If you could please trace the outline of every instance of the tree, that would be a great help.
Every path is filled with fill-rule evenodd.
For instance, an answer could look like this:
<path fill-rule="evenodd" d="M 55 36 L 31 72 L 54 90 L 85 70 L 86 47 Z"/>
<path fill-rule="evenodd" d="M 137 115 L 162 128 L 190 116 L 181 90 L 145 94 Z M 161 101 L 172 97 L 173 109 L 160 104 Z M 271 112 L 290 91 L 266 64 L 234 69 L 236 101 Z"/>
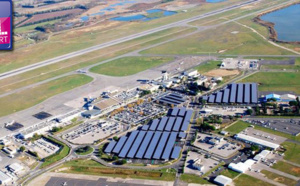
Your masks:
<path fill-rule="evenodd" d="M 255 145 L 253 145 L 249 148 L 253 151 L 258 151 L 259 150 L 259 146 Z"/>
<path fill-rule="evenodd" d="M 297 106 L 298 104 L 298 102 L 296 101 L 290 101 L 289 104 L 291 106 Z"/>
<path fill-rule="evenodd" d="M 20 149 L 21 152 L 24 152 L 25 151 L 25 147 L 23 146 L 21 146 Z"/>
<path fill-rule="evenodd" d="M 118 141 L 119 138 L 116 136 L 115 137 L 114 135 L 113 140 Z"/>
<path fill-rule="evenodd" d="M 113 161 L 115 161 L 119 160 L 118 156 L 114 156 L 112 157 Z"/>
<path fill-rule="evenodd" d="M 249 109 L 246 111 L 248 115 L 252 115 L 253 111 L 252 109 Z"/>

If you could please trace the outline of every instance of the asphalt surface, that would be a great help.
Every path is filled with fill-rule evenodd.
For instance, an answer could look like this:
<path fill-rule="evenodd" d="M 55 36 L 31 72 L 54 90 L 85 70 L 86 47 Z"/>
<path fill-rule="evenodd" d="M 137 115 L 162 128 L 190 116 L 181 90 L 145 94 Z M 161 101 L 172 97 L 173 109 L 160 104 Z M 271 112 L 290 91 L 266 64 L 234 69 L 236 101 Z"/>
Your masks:
<path fill-rule="evenodd" d="M 106 180 L 108 179 L 101 178 L 97 180 L 91 180 L 77 179 L 67 178 L 57 177 L 53 177 L 47 182 L 46 186 L 139 186 L 141 184 L 137 184 L 118 182 L 110 182 Z M 144 184 L 142 185 L 150 186 L 152 185 L 149 185 Z M 65 185 L 64 184 L 65 182 Z"/>
<path fill-rule="evenodd" d="M 152 29 L 139 33 L 128 36 L 111 41 L 94 46 L 88 48 L 73 52 L 60 56 L 40 62 L 30 65 L 14 70 L 4 73 L 0 74 L 0 79 L 2 79 L 16 75 L 22 73 L 35 69 L 48 65 L 52 64 L 68 59 L 88 53 L 101 49 L 108 47 L 128 41 L 145 36 L 161 31 L 174 27 L 180 26 L 197 20 L 216 15 L 222 13 L 248 5 L 256 2 L 260 0 L 251 0 L 238 4 L 237 4 L 220 9 L 203 14 L 186 19 L 179 21 L 175 22 L 162 26 Z"/>

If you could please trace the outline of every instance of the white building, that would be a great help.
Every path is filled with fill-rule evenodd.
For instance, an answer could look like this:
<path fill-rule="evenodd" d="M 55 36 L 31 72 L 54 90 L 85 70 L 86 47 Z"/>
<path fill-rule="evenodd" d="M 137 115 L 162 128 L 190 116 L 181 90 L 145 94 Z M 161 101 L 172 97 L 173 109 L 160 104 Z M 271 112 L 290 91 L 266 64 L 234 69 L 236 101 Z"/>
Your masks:
<path fill-rule="evenodd" d="M 223 130 L 223 131 L 220 132 L 220 134 L 224 135 L 228 135 L 230 133 L 228 132 Z"/>
<path fill-rule="evenodd" d="M 259 160 L 264 159 L 267 157 L 268 154 L 269 156 L 270 152 L 269 150 L 263 150 L 263 151 L 256 155 L 253 159 L 257 161 L 261 161 Z"/>
<path fill-rule="evenodd" d="M 198 169 L 196 170 L 202 171 L 204 169 L 204 165 L 202 164 L 202 160 L 200 159 L 195 159 L 193 164 L 193 168 Z"/>
<path fill-rule="evenodd" d="M 55 121 L 49 121 L 51 122 L 44 121 L 46 122 L 42 122 L 35 125 L 27 128 L 21 131 L 18 135 L 21 138 L 26 139 L 30 138 L 35 134 L 41 135 L 44 134 L 49 131 L 53 129 L 53 127 L 59 127 L 61 124 Z"/>
<path fill-rule="evenodd" d="M 75 118 L 79 117 L 80 116 L 82 111 L 80 110 L 74 110 L 70 112 L 68 112 L 68 113 L 57 117 L 56 120 L 60 123 L 68 122 Z"/>
<path fill-rule="evenodd" d="M 225 185 L 230 185 L 232 183 L 232 179 L 222 175 L 218 175 L 214 180 L 214 182 L 218 184 L 218 185 L 227 186 Z"/>
<path fill-rule="evenodd" d="M 2 150 L 8 154 L 11 155 L 15 155 L 17 152 L 17 147 L 13 145 L 9 145 L 11 146 L 4 147 Z"/>
<path fill-rule="evenodd" d="M 14 163 L 8 166 L 8 170 L 16 174 L 23 170 L 25 168 L 23 166 L 18 163 Z"/>
<path fill-rule="evenodd" d="M 240 162 L 236 164 L 237 163 L 230 163 L 228 166 L 228 168 L 232 170 L 240 173 L 244 173 L 252 167 L 252 165 L 257 161 L 251 160 L 253 159 L 249 159 L 244 162 Z"/>
<path fill-rule="evenodd" d="M 170 81 L 166 81 L 162 82 L 162 86 L 168 88 L 172 86 L 173 82 L 169 80 Z"/>
<path fill-rule="evenodd" d="M 8 185 L 10 181 L 11 183 L 12 179 L 12 178 L 8 176 L 8 175 L 1 171 L 0 172 L 0 184 L 3 185 Z"/>
<path fill-rule="evenodd" d="M 260 139 L 254 137 L 239 133 L 240 134 L 236 134 L 235 137 L 238 140 L 240 140 L 250 144 L 260 145 L 259 146 L 271 148 L 271 149 L 275 149 L 275 150 L 281 146 L 278 144 L 277 144 L 267 141 Z"/>
<path fill-rule="evenodd" d="M 190 69 L 190 70 L 184 72 L 184 75 L 190 77 L 195 77 L 199 76 L 198 71 L 194 69 Z"/>

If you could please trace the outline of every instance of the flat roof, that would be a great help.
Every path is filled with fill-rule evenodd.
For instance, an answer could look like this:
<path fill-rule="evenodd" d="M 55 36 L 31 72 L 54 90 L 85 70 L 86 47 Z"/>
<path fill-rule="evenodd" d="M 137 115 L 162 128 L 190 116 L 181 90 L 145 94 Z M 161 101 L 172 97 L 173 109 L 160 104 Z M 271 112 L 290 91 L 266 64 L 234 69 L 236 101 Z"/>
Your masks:
<path fill-rule="evenodd" d="M 271 142 L 260 139 L 247 135 L 239 133 L 238 135 L 237 133 L 235 137 L 239 139 L 245 140 L 259 145 L 267 147 L 274 149 L 277 149 L 280 145 L 273 143 L 271 143 Z"/>

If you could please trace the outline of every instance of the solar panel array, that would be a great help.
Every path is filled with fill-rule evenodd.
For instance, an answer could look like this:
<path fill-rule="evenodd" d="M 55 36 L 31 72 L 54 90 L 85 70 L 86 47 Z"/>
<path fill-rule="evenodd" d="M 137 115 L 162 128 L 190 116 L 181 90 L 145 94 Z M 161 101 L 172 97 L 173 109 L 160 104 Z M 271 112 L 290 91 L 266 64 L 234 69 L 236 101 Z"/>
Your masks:
<path fill-rule="evenodd" d="M 219 103 L 217 104 L 225 103 L 229 103 L 248 104 L 254 104 L 258 103 L 258 97 L 257 84 L 255 83 L 241 83 L 235 84 L 237 83 L 233 83 L 223 90 L 217 92 L 208 96 L 204 96 L 201 98 L 209 103 Z"/>
<path fill-rule="evenodd" d="M 121 158 L 151 159 L 161 160 L 165 160 L 174 159 L 178 158 L 181 150 L 181 147 L 175 145 L 177 138 L 180 139 L 184 136 L 185 132 L 188 128 L 193 112 L 192 110 L 188 110 L 184 108 L 176 108 L 172 109 L 171 116 L 165 116 L 159 119 L 154 119 L 150 125 L 145 125 L 139 130 L 133 131 L 126 136 L 121 137 L 118 142 L 112 140 L 107 146 L 104 151 L 105 153 L 114 154 Z"/>
<path fill-rule="evenodd" d="M 166 94 L 168 95 L 164 96 L 161 98 L 159 100 L 160 103 L 165 104 L 177 106 L 185 102 L 186 101 L 186 97 L 182 95 L 174 93 L 170 93 L 172 94 Z M 176 109 L 174 112 L 175 115 L 177 115 L 176 113 Z"/>

